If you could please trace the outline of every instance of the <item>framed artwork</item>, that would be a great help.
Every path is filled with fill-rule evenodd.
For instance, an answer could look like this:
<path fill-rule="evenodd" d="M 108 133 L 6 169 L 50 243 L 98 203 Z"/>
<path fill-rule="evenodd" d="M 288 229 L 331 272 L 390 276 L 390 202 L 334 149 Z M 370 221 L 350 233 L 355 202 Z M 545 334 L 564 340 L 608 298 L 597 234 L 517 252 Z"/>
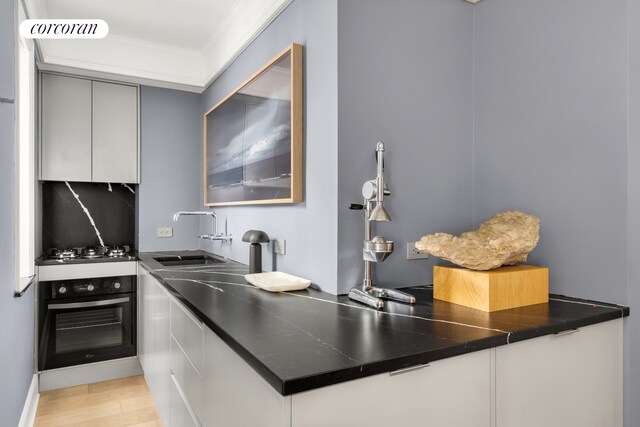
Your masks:
<path fill-rule="evenodd" d="M 303 201 L 302 182 L 302 45 L 292 44 L 266 64 L 244 83 L 204 114 L 204 201 L 207 206 L 298 203 Z"/>

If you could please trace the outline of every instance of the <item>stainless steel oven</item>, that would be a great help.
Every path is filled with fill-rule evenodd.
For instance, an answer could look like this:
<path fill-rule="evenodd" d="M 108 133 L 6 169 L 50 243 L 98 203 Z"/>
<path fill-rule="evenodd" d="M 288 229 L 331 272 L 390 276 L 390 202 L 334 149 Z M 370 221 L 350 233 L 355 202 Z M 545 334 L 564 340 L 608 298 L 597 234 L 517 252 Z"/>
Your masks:
<path fill-rule="evenodd" d="M 136 356 L 136 276 L 119 276 L 84 279 L 58 280 L 39 283 L 39 327 L 40 331 L 39 356 L 39 370 L 46 370 L 132 356 Z"/>

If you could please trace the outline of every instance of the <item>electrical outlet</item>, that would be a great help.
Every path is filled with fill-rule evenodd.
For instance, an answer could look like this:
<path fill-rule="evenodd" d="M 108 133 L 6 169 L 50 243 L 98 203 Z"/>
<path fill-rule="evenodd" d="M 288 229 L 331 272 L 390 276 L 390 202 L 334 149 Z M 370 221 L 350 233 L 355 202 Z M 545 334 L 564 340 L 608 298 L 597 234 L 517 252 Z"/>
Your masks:
<path fill-rule="evenodd" d="M 422 259 L 426 259 L 430 256 L 426 253 L 420 253 L 415 247 L 415 243 L 417 242 L 408 242 L 407 245 L 407 259 L 409 260 Z"/>
<path fill-rule="evenodd" d="M 274 249 L 274 253 L 284 255 L 286 254 L 286 240 L 284 239 L 274 239 L 273 241 Z"/>
<path fill-rule="evenodd" d="M 161 238 L 171 238 L 173 235 L 173 231 L 172 227 L 158 227 L 156 233 L 156 237 Z"/>

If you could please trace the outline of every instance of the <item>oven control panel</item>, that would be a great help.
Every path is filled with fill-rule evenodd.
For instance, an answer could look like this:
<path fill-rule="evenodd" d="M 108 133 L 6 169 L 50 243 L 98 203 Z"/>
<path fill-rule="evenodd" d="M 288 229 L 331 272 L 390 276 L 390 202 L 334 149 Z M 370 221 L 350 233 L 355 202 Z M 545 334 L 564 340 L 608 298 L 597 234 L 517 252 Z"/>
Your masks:
<path fill-rule="evenodd" d="M 120 276 L 118 277 L 109 277 L 53 281 L 40 283 L 40 299 L 45 300 L 80 297 L 87 296 L 135 292 L 135 288 L 136 276 Z"/>

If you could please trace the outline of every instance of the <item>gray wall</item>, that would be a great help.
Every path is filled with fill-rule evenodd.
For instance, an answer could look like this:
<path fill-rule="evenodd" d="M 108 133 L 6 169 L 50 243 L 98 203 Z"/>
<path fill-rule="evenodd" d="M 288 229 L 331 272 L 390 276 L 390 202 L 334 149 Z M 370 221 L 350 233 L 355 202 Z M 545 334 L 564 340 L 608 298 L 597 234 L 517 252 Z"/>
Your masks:
<path fill-rule="evenodd" d="M 361 188 L 364 181 L 375 178 L 376 166 L 374 155 L 376 141 L 381 140 L 386 144 L 385 173 L 392 195 L 384 200 L 392 219 L 392 223 L 374 223 L 373 233 L 395 241 L 395 251 L 385 262 L 374 266 L 374 277 L 383 285 L 398 287 L 431 283 L 434 260 L 406 260 L 406 243 L 418 240 L 422 235 L 442 231 L 457 233 L 470 229 L 472 222 L 472 170 L 473 110 L 472 65 L 473 7 L 465 2 L 448 0 L 404 0 L 391 2 L 384 0 L 352 0 L 339 2 L 338 24 L 339 52 L 339 76 L 338 263 L 338 292 L 345 293 L 352 286 L 361 284 L 363 272 L 362 253 L 364 220 L 362 212 L 347 210 L 348 203 L 362 203 Z"/>
<path fill-rule="evenodd" d="M 174 90 L 143 86 L 141 92 L 141 183 L 138 187 L 138 247 L 140 251 L 154 251 L 188 249 L 197 249 L 198 224 L 196 220 L 182 219 L 175 224 L 172 218 L 176 211 L 196 208 L 201 198 L 198 184 L 202 179 L 197 165 L 201 164 L 201 140 L 200 95 Z M 174 227 L 174 238 L 156 238 L 156 227 Z"/>
<path fill-rule="evenodd" d="M 475 10 L 475 66 L 474 222 L 476 226 L 499 210 L 519 209 L 539 215 L 542 219 L 540 242 L 529 260 L 550 267 L 550 286 L 552 292 L 620 303 L 627 303 L 626 268 L 626 145 L 627 1 L 575 0 L 556 2 L 533 2 L 525 0 L 492 0 L 479 3 Z"/>
<path fill-rule="evenodd" d="M 640 94 L 637 78 L 640 72 L 640 13 L 638 1 L 571 0 L 559 2 L 535 2 L 524 0 L 485 0 L 475 7 L 475 33 L 474 224 L 478 224 L 499 210 L 520 209 L 542 217 L 540 242 L 529 262 L 550 267 L 550 292 L 631 305 L 632 310 L 639 305 L 640 213 L 640 130 L 638 123 Z M 640 321 L 633 314 L 626 320 L 625 425 L 640 426 L 640 374 L 638 370 Z M 628 22 L 631 29 L 631 50 L 628 58 Z M 632 80 L 627 88 L 627 75 Z"/>
<path fill-rule="evenodd" d="M 627 319 L 626 352 L 625 391 L 626 403 L 626 417 L 628 426 L 640 425 L 640 365 L 638 361 L 640 357 L 640 318 L 637 314 L 637 310 L 640 306 L 640 168 L 640 0 L 629 0 L 629 19 L 629 104 L 627 170 L 628 179 L 627 184 L 627 243 L 628 251 L 627 255 L 628 277 L 628 302 L 633 314 Z"/>
<path fill-rule="evenodd" d="M 227 218 L 229 231 L 234 237 L 232 242 L 203 242 L 202 247 L 248 264 L 248 244 L 241 241 L 242 234 L 249 229 L 262 229 L 271 236 L 286 239 L 288 252 L 283 256 L 277 255 L 275 268 L 307 278 L 329 292 L 336 293 L 336 250 L 337 210 L 336 205 L 337 177 L 334 172 L 337 167 L 337 1 L 296 0 L 273 22 L 202 95 L 202 114 L 209 109 L 283 49 L 293 42 L 304 45 L 304 202 L 298 205 L 278 206 L 215 208 L 222 229 Z M 273 269 L 271 247 L 263 244 L 263 269 L 267 271 Z M 203 219 L 201 225 L 209 227 L 208 219 Z"/>
<path fill-rule="evenodd" d="M 0 344 L 0 366 L 4 366 L 0 388 L 0 412 L 3 425 L 14 426 L 18 424 L 34 371 L 34 285 L 20 298 L 14 298 L 14 256 L 13 235 L 14 213 L 13 193 L 14 183 L 14 121 L 15 113 L 14 104 L 0 103 L 0 201 L 0 255 L 0 296 Z M 0 4 L 0 97 L 14 99 L 14 94 L 14 2 L 10 0 L 3 0 Z"/>

